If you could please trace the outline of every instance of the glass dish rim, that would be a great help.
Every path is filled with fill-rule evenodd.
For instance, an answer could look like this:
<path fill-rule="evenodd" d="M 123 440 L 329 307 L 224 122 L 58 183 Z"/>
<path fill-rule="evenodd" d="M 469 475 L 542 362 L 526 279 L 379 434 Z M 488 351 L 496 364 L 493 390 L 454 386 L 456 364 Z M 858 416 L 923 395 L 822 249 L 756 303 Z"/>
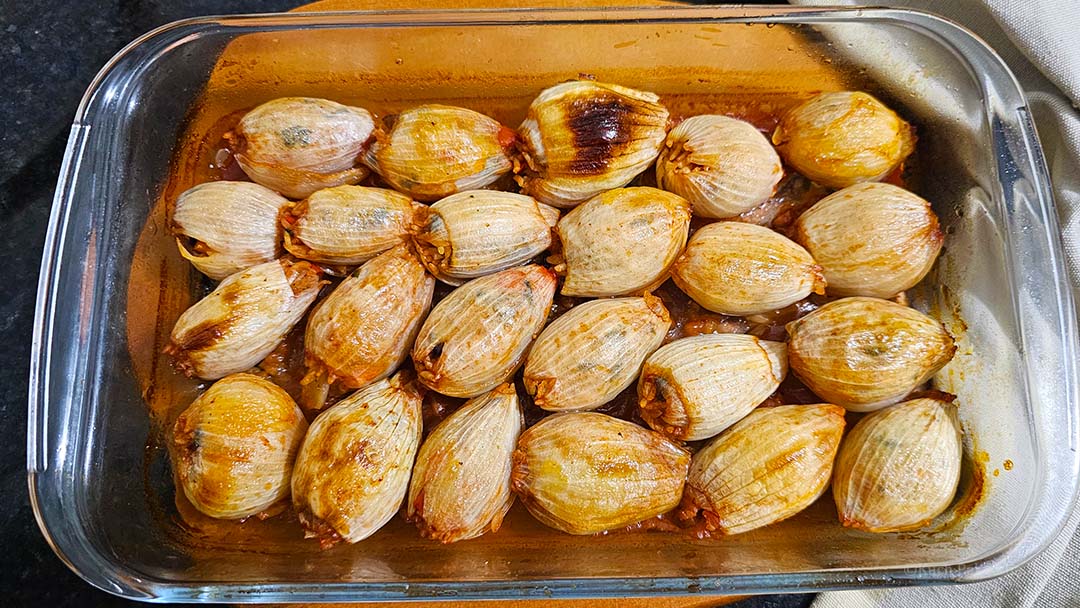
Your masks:
<path fill-rule="evenodd" d="M 35 518 L 46 540 L 61 559 L 84 580 L 113 594 L 149 601 L 236 601 L 243 602 L 333 600 L 380 600 L 560 598 L 814 591 L 872 586 L 919 585 L 982 580 L 998 576 L 1026 562 L 1047 546 L 1065 523 L 1069 508 L 1052 514 L 1050 521 L 1024 519 L 1017 535 L 991 553 L 960 563 L 942 566 L 859 568 L 800 572 L 690 577 L 574 578 L 464 582 L 459 581 L 378 583 L 348 582 L 192 585 L 168 580 L 146 579 L 101 555 L 93 556 L 124 584 L 78 567 L 52 534 L 38 496 L 36 476 L 44 472 L 40 420 L 48 405 L 43 384 L 49 375 L 47 345 L 54 321 L 46 310 L 50 294 L 55 292 L 53 271 L 60 253 L 70 198 L 66 182 L 78 171 L 95 98 L 135 50 L 153 42 L 191 30 L 157 53 L 164 53 L 200 32 L 226 28 L 256 31 L 335 28 L 523 25 L 716 22 L 769 24 L 887 23 L 913 28 L 947 46 L 964 63 L 980 86 L 988 119 L 995 116 L 994 103 L 1018 115 L 1017 143 L 1032 165 L 1015 169 L 1034 183 L 1037 208 L 1044 216 L 1044 233 L 1057 229 L 1048 175 L 1021 87 L 1002 60 L 987 44 L 962 26 L 928 12 L 905 9 L 857 8 L 665 6 L 657 7 L 576 8 L 353 11 L 254 14 L 198 17 L 171 22 L 135 39 L 110 59 L 93 79 L 78 108 L 61 170 L 42 258 L 31 359 L 28 413 L 28 481 Z M 1070 509 L 1076 498 L 1080 457 L 1076 454 L 1077 385 L 1075 368 L 1065 369 L 1064 390 L 1072 399 L 1068 406 L 1073 452 L 1068 489 Z M 1075 311 L 1070 291 L 1059 287 L 1054 294 L 1065 333 L 1062 349 L 1076 353 Z M 992 77 L 975 72 L 972 59 L 954 45 L 959 40 L 973 47 L 998 72 Z M 1063 273 L 1061 245 L 1055 236 L 1050 244 L 1052 271 Z M 1025 544 L 1019 557 L 1012 555 L 1021 539 L 1038 526 L 1036 542 Z"/>

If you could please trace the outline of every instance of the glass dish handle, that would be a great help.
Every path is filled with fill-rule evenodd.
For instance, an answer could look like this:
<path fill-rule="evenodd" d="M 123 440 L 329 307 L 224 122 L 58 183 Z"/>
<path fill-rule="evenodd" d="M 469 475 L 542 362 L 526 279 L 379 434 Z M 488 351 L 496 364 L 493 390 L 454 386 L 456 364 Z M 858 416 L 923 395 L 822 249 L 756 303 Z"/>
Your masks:
<path fill-rule="evenodd" d="M 73 374 L 57 374 L 60 369 L 74 370 L 72 365 L 59 366 L 54 359 L 62 357 L 65 363 L 73 363 L 80 358 L 76 352 L 79 341 L 54 334 L 56 310 L 61 298 L 80 295 L 60 292 L 61 265 L 84 262 L 88 253 L 85 247 L 81 248 L 81 259 L 65 258 L 64 251 L 72 245 L 65 242 L 72 213 L 80 193 L 88 187 L 80 172 L 91 126 L 75 123 L 70 133 L 61 166 L 59 182 L 63 186 L 55 192 L 41 260 L 31 351 L 28 401 L 27 468 L 29 473 L 44 473 L 49 469 L 51 450 L 57 450 L 66 440 L 76 389 L 80 384 Z"/>
<path fill-rule="evenodd" d="M 1076 500 L 1078 460 L 1077 452 L 1080 399 L 1077 383 L 1077 319 L 1065 312 L 1072 310 L 1073 289 L 1058 244 L 1061 233 L 1048 177 L 1031 179 L 1035 175 L 1048 176 L 1048 170 L 1040 147 L 1022 143 L 1039 141 L 1028 107 L 1020 106 L 1012 117 L 995 113 L 991 118 L 993 144 L 1002 191 L 1006 238 L 1021 271 L 1012 278 L 1027 392 L 1032 403 L 1039 440 L 1036 444 L 1039 476 L 1035 492 L 1044 498 L 1033 503 L 1028 514 L 1033 532 L 1022 539 L 1017 546 L 967 572 L 956 580 L 971 581 L 987 578 L 980 571 L 998 572 L 1021 565 L 1016 556 L 1031 556 L 1052 541 L 1063 527 L 1071 509 L 1061 509 Z M 993 564 L 999 559 L 1014 563 Z"/>

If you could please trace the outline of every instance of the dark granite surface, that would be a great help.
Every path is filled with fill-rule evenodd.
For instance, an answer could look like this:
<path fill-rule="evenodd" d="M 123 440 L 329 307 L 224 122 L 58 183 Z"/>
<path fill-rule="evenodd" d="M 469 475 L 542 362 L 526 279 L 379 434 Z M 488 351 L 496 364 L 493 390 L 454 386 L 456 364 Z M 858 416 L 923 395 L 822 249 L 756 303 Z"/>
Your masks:
<path fill-rule="evenodd" d="M 38 268 L 51 200 L 70 123 L 83 91 L 99 68 L 126 43 L 150 29 L 173 20 L 197 15 L 284 10 L 300 3 L 295 1 L 271 0 L 94 1 L 84 0 L 57 0 L 53 2 L 0 1 L 0 91 L 4 92 L 0 107 L 0 214 L 4 222 L 0 253 L 4 271 L 0 299 L 0 469 L 0 595 L 4 606 L 38 605 L 42 606 L 129 605 L 127 601 L 93 589 L 68 570 L 48 547 L 36 525 L 29 504 L 25 472 L 25 446 L 28 363 Z M 812 596 L 760 596 L 734 605 L 740 608 L 791 608 L 807 606 Z"/>

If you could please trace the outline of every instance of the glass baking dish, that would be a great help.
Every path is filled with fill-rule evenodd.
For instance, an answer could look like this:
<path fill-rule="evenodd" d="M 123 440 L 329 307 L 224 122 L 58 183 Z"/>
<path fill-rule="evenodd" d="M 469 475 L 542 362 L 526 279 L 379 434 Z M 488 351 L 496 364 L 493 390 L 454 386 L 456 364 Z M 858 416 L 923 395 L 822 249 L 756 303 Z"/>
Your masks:
<path fill-rule="evenodd" d="M 56 192 L 40 275 L 30 380 L 28 456 L 29 491 L 40 527 L 60 558 L 88 582 L 113 593 L 142 600 L 247 602 L 630 596 L 777 592 L 972 581 L 998 576 L 1031 558 L 1055 536 L 1071 508 L 1078 483 L 1075 309 L 1067 282 L 1047 171 L 1022 92 L 1001 60 L 970 32 L 930 14 L 887 9 L 805 10 L 786 7 L 667 7 L 611 10 L 494 10 L 439 12 L 374 12 L 210 17 L 173 23 L 134 41 L 106 65 L 88 90 L 75 119 Z M 304 94 L 387 108 L 424 101 L 459 102 L 479 108 L 523 108 L 538 89 L 581 73 L 675 97 L 686 95 L 759 105 L 827 89 L 864 88 L 879 94 L 920 127 L 918 191 L 934 202 L 949 238 L 933 275 L 913 295 L 914 304 L 940 318 L 958 337 L 961 354 L 934 380 L 937 387 L 958 394 L 965 435 L 965 471 L 960 500 L 926 532 L 874 536 L 842 528 L 827 497 L 800 516 L 748 534 L 704 540 L 669 534 L 630 533 L 581 538 L 548 531 L 516 510 L 501 532 L 447 547 L 424 540 L 399 520 L 361 544 L 322 552 L 294 526 L 270 529 L 261 541 L 245 533 L 208 534 L 177 517 L 156 407 L 175 412 L 189 401 L 195 386 L 170 371 L 159 351 L 175 317 L 191 301 L 198 282 L 165 231 L 161 202 L 188 185 L 169 170 L 178 149 L 210 143 L 181 137 L 204 122 L 279 95 Z M 203 167 L 180 167 L 182 175 L 196 176 Z M 508 110 L 498 117 L 508 122 L 521 117 Z"/>

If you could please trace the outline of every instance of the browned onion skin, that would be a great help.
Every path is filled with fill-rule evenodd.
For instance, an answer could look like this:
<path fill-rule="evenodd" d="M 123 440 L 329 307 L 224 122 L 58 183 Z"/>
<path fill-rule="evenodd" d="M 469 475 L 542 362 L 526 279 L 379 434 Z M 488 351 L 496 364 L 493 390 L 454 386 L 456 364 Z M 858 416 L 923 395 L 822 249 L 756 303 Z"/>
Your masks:
<path fill-rule="evenodd" d="M 535 264 L 506 270 L 470 281 L 452 292 L 435 306 L 423 324 L 413 346 L 412 358 L 421 383 L 443 394 L 459 397 L 474 397 L 491 390 L 509 379 L 522 363 L 533 340 L 541 331 L 551 306 L 556 286 L 554 272 Z"/>
<path fill-rule="evenodd" d="M 379 175 L 396 189 L 420 201 L 433 201 L 458 192 L 482 188 L 491 184 L 512 169 L 511 151 L 516 139 L 514 132 L 491 118 L 473 110 L 451 106 L 428 104 L 409 109 L 394 117 L 387 133 L 380 133 L 379 139 L 372 145 L 368 160 Z"/>
<path fill-rule="evenodd" d="M 284 228 L 284 244 L 286 249 L 297 257 L 321 263 L 345 266 L 358 265 L 395 246 L 407 241 L 414 210 L 423 206 L 415 203 L 406 196 L 391 190 L 347 185 L 319 190 L 301 202 L 288 205 L 281 215 L 281 223 Z"/>
<path fill-rule="evenodd" d="M 544 524 L 571 534 L 591 534 L 623 527 L 668 511 L 678 505 L 690 460 L 688 452 L 657 433 L 646 430 L 632 423 L 594 412 L 560 414 L 546 418 L 524 432 L 513 455 L 512 488 L 530 512 Z"/>
<path fill-rule="evenodd" d="M 417 213 L 412 231 L 414 243 L 425 267 L 440 280 L 451 285 L 461 285 L 465 281 L 524 264 L 550 247 L 552 240 L 552 228 L 558 220 L 559 211 L 520 194 L 490 190 L 462 192 L 442 199 Z"/>
<path fill-rule="evenodd" d="M 266 102 L 247 113 L 227 137 L 231 141 L 236 162 L 252 180 L 290 198 L 301 199 L 322 188 L 357 183 L 368 174 L 368 169 L 357 164 L 374 135 L 374 122 L 370 113 L 363 109 L 347 106 L 325 99 L 301 97 L 285 97 Z"/>
<path fill-rule="evenodd" d="M 198 185 L 183 192 L 173 204 L 169 219 L 170 230 L 177 236 L 177 244 L 181 255 L 212 280 L 222 280 L 235 273 L 274 259 L 281 254 L 281 230 L 277 220 L 279 212 L 289 201 L 271 190 L 254 183 L 222 180 Z"/>
<path fill-rule="evenodd" d="M 916 285 L 929 272 L 942 248 L 944 236 L 929 202 L 906 190 L 886 183 L 868 183 L 851 186 L 827 196 L 801 215 L 795 224 L 795 240 L 805 247 L 821 266 L 828 285 L 827 292 L 831 295 L 889 298 Z"/>
<path fill-rule="evenodd" d="M 686 520 L 701 512 L 706 530 L 723 534 L 737 534 L 783 520 L 806 508 L 825 492 L 832 474 L 833 462 L 845 425 L 844 410 L 834 404 L 794 405 L 759 408 L 713 440 L 694 455 L 680 514 Z"/>
<path fill-rule="evenodd" d="M 284 258 L 257 265 L 229 276 L 211 293 L 190 307 L 180 316 L 172 330 L 166 352 L 173 356 L 175 365 L 187 375 L 208 379 L 218 379 L 230 374 L 250 369 L 271 353 L 314 302 L 322 285 L 320 269 L 307 262 L 296 262 Z"/>
<path fill-rule="evenodd" d="M 412 475 L 406 506 L 406 518 L 417 525 L 423 536 L 445 543 L 467 540 L 498 529 L 514 498 L 510 490 L 511 456 L 524 423 L 515 387 L 511 384 L 504 384 L 469 401 L 435 428 L 420 448 Z"/>
<path fill-rule="evenodd" d="M 562 246 L 562 262 L 555 269 L 566 273 L 561 292 L 564 296 L 599 297 L 639 294 L 654 289 L 667 278 L 669 269 L 685 245 L 689 232 L 691 212 L 689 203 L 680 196 L 654 188 L 637 187 L 610 190 L 589 200 L 570 211 L 557 223 L 556 230 Z"/>
<path fill-rule="evenodd" d="M 303 414 L 291 397 L 275 384 L 252 374 L 238 373 L 222 378 L 199 397 L 178 417 L 173 428 L 172 457 L 179 484 L 185 495 L 200 512 L 215 518 L 240 519 L 262 513 L 289 496 L 289 484 L 294 458 L 308 427 Z"/>
<path fill-rule="evenodd" d="M 524 162 L 516 178 L 523 192 L 544 203 L 558 207 L 572 207 L 608 190 L 625 186 L 637 175 L 645 171 L 657 156 L 666 135 L 669 113 L 655 94 L 611 84 L 579 80 L 559 84 L 543 90 L 532 103 L 519 129 Z"/>
<path fill-rule="evenodd" d="M 305 387 L 304 406 L 310 409 L 321 409 L 326 398 L 326 387 L 336 382 L 347 388 L 358 388 L 387 377 L 402 363 L 430 306 L 435 280 L 426 272 L 413 251 L 408 246 L 400 245 L 372 259 L 347 278 L 316 307 L 309 318 L 305 335 L 305 361 L 308 371 L 303 381 Z"/>
<path fill-rule="evenodd" d="M 823 93 L 788 111 L 783 117 L 772 135 L 772 141 L 786 162 L 797 171 L 817 183 L 836 189 L 863 182 L 879 181 L 895 169 L 914 150 L 915 136 L 911 126 L 877 99 L 863 92 L 842 91 Z"/>
<path fill-rule="evenodd" d="M 764 313 L 784 308 L 814 293 L 823 293 L 826 285 L 820 268 L 809 253 L 795 242 L 765 227 L 738 222 L 724 221 L 706 225 L 693 234 L 682 255 L 672 265 L 672 278 L 681 289 L 703 307 L 717 313 L 740 316 Z"/>
<path fill-rule="evenodd" d="M 852 297 L 834 301 L 787 325 L 789 337 L 788 356 L 790 369 L 812 390 L 822 398 L 853 411 L 871 411 L 900 401 L 950 361 L 956 349 L 953 339 L 939 322 L 914 309 L 882 299 Z"/>
<path fill-rule="evenodd" d="M 735 423 L 776 391 L 787 372 L 786 344 L 767 341 L 749 335 L 728 333 L 689 337 L 669 343 L 652 354 L 646 361 L 638 382 L 638 393 L 641 416 L 650 427 L 674 439 L 688 441 L 708 439 Z"/>
<path fill-rule="evenodd" d="M 714 218 L 732 218 L 753 209 L 774 194 L 783 174 L 780 158 L 767 139 L 750 123 L 722 115 L 702 115 L 689 118 L 678 124 L 668 135 L 656 165 L 657 186 L 686 198 L 693 206 L 695 215 Z"/>
<path fill-rule="evenodd" d="M 841 523 L 845 526 L 877 533 L 911 530 L 923 527 L 946 509 L 953 500 L 960 478 L 962 448 L 960 431 L 954 404 L 934 397 L 909 400 L 872 413 L 859 421 L 844 440 L 836 461 L 833 483 L 833 493 Z"/>
<path fill-rule="evenodd" d="M 323 412 L 314 420 L 296 459 L 291 484 L 293 504 L 309 538 L 318 538 L 324 549 L 340 541 L 355 543 L 373 534 L 396 514 L 406 494 L 416 451 L 422 435 L 421 397 L 415 383 L 405 371 L 390 378 L 374 382 Z"/>
<path fill-rule="evenodd" d="M 537 406 L 550 411 L 575 411 L 596 409 L 612 399 L 632 383 L 639 374 L 644 359 L 660 346 L 670 325 L 670 318 L 660 299 L 647 294 L 645 296 L 594 300 L 576 306 L 550 324 L 539 336 L 528 354 L 523 373 L 523 385 Z"/>

